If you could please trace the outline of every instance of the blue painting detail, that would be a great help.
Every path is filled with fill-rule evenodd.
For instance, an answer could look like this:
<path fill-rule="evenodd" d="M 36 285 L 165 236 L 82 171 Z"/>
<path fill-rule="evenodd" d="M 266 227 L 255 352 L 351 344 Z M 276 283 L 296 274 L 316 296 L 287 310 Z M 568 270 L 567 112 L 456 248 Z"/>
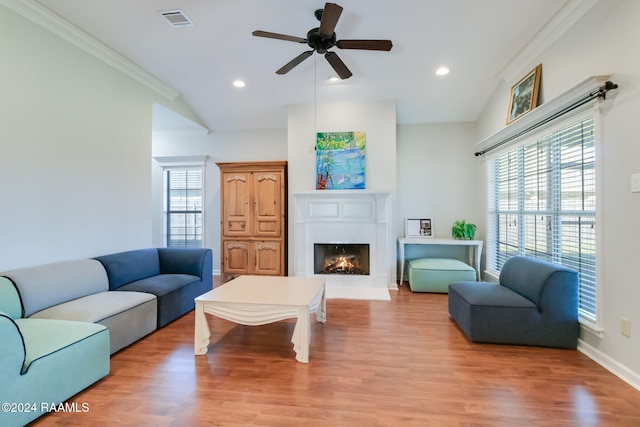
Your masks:
<path fill-rule="evenodd" d="M 339 189 L 365 189 L 365 173 L 366 165 L 365 153 L 366 141 L 364 132 L 327 132 L 317 134 L 316 145 L 316 189 L 322 190 Z"/>

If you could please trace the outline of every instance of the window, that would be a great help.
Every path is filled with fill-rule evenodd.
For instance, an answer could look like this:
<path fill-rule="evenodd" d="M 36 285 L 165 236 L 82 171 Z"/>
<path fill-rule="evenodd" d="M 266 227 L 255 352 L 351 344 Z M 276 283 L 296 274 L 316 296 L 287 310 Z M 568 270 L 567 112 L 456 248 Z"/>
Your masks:
<path fill-rule="evenodd" d="M 489 159 L 489 200 L 487 268 L 498 273 L 507 259 L 516 255 L 524 255 L 562 264 L 579 272 L 580 279 L 579 298 L 579 311 L 581 318 L 595 323 L 597 319 L 596 284 L 596 157 L 594 117 L 592 112 L 579 118 L 565 119 L 552 130 L 538 132 L 516 147 Z"/>
<path fill-rule="evenodd" d="M 166 247 L 198 248 L 203 246 L 203 167 L 191 167 L 187 168 L 163 168 L 164 240 Z"/>

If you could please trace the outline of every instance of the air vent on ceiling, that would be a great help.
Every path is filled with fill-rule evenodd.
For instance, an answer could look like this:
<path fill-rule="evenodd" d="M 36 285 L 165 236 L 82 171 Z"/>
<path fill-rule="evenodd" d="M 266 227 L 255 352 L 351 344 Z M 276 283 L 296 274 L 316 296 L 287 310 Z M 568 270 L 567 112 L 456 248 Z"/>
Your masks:
<path fill-rule="evenodd" d="M 185 15 L 183 11 L 179 10 L 170 10 L 166 11 L 159 12 L 166 20 L 171 26 L 176 27 L 194 26 L 194 23 Z"/>

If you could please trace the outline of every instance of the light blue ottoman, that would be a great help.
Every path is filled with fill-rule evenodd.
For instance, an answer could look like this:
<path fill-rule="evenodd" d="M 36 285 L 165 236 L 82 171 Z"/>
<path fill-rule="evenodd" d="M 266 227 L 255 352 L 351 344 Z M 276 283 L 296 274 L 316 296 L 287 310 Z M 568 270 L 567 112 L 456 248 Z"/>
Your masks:
<path fill-rule="evenodd" d="M 460 260 L 441 258 L 421 258 L 412 260 L 408 262 L 408 278 L 410 289 L 414 292 L 448 293 L 448 284 L 461 281 L 474 281 L 476 277 L 476 270 Z"/>

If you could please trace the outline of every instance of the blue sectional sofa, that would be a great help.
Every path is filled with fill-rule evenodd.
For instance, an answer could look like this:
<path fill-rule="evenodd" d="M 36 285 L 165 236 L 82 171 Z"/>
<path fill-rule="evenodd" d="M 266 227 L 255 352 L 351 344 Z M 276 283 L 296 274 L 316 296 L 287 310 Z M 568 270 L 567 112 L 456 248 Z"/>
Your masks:
<path fill-rule="evenodd" d="M 46 405 L 62 402 L 108 374 L 110 355 L 174 320 L 193 309 L 195 297 L 212 289 L 212 253 L 210 249 L 189 249 L 151 248 L 118 253 L 90 259 L 67 261 L 9 271 L 0 273 L 0 402 L 22 404 L 29 402 L 36 404 L 33 411 L 0 412 L 0 426 L 22 426 L 46 412 Z"/>
<path fill-rule="evenodd" d="M 457 323 L 471 341 L 493 343 L 565 348 L 576 349 L 579 331 L 578 314 L 578 290 L 579 280 L 577 272 L 561 265 L 523 256 L 515 256 L 506 261 L 500 273 L 499 284 L 483 282 L 458 282 L 449 285 L 448 307 L 450 315 Z"/>
<path fill-rule="evenodd" d="M 194 249 L 152 248 L 150 249 L 137 250 L 102 256 L 96 258 L 103 266 L 106 271 L 109 281 L 109 290 L 146 293 L 155 295 L 157 299 L 157 328 L 163 327 L 194 308 L 194 298 L 212 289 L 212 255 L 211 250 Z"/>

